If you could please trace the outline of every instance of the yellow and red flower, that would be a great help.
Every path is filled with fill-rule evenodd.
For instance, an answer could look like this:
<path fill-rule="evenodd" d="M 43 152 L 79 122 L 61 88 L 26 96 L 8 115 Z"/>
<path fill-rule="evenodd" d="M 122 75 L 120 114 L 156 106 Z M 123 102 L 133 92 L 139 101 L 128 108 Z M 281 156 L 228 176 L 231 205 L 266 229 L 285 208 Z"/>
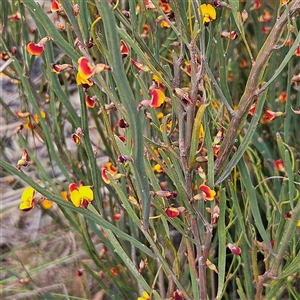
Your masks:
<path fill-rule="evenodd" d="M 23 211 L 29 211 L 34 207 L 37 202 L 38 201 L 34 198 L 35 192 L 35 190 L 31 187 L 27 187 L 23 192 L 21 197 L 21 201 L 22 201 L 20 205 L 19 204 L 19 209 Z"/>
<path fill-rule="evenodd" d="M 60 0 L 53 0 L 51 6 L 50 10 L 53 14 L 53 12 L 57 12 L 61 10 L 62 9 L 61 2 Z"/>
<path fill-rule="evenodd" d="M 259 17 L 259 21 L 263 23 L 266 23 L 272 20 L 272 15 L 269 11 L 265 11 L 264 15 L 262 15 Z"/>
<path fill-rule="evenodd" d="M 19 11 L 15 12 L 17 13 L 8 16 L 8 19 L 11 21 L 17 21 L 21 20 L 21 15 Z"/>
<path fill-rule="evenodd" d="M 203 4 L 201 5 L 200 6 L 199 11 L 201 11 L 203 22 L 204 25 L 207 26 L 208 26 L 211 21 L 216 19 L 216 11 L 214 7 L 210 4 Z"/>
<path fill-rule="evenodd" d="M 261 6 L 261 1 L 259 0 L 255 0 L 253 6 L 249 9 L 251 10 L 255 10 L 260 8 Z"/>
<path fill-rule="evenodd" d="M 151 96 L 151 100 L 145 100 L 141 101 L 139 105 L 138 104 L 138 109 L 144 106 L 150 107 L 157 108 L 161 107 L 164 102 L 165 102 L 165 97 L 166 99 L 164 92 L 159 89 L 153 89 L 151 92 L 152 98 Z"/>
<path fill-rule="evenodd" d="M 275 169 L 281 172 L 285 173 L 285 171 L 284 164 L 282 159 L 279 159 L 275 161 L 274 164 Z"/>
<path fill-rule="evenodd" d="M 36 56 L 40 56 L 43 52 L 45 47 L 46 42 L 54 39 L 50 38 L 52 37 L 47 36 L 43 38 L 37 43 L 31 42 L 27 45 L 27 47 L 26 48 L 29 54 Z"/>
<path fill-rule="evenodd" d="M 235 40 L 238 36 L 238 35 L 237 31 L 233 31 L 229 32 L 228 31 L 224 31 L 221 33 L 221 37 L 223 37 L 227 38 L 231 40 Z"/>
<path fill-rule="evenodd" d="M 89 108 L 94 108 L 96 103 L 97 97 L 95 96 L 90 97 L 89 95 L 86 95 L 85 100 L 86 106 Z"/>
<path fill-rule="evenodd" d="M 122 40 L 120 42 L 120 49 L 122 58 L 123 58 L 127 57 L 129 53 L 129 49 L 126 43 Z"/>
<path fill-rule="evenodd" d="M 107 184 L 111 183 L 110 182 L 110 180 L 107 174 L 108 171 L 112 176 L 117 175 L 118 171 L 118 169 L 110 162 L 108 162 L 105 166 L 101 168 L 101 173 L 103 181 Z"/>
<path fill-rule="evenodd" d="M 160 164 L 156 164 L 153 168 L 153 171 L 160 173 L 163 173 L 164 171 L 161 165 Z"/>
<path fill-rule="evenodd" d="M 202 183 L 199 187 L 199 188 L 202 192 L 202 196 L 203 195 L 205 199 L 203 200 L 207 200 L 210 201 L 214 200 L 214 196 L 216 195 L 216 192 L 208 187 L 205 183 Z"/>
<path fill-rule="evenodd" d="M 220 209 L 218 205 L 216 205 L 213 209 L 212 216 L 211 220 L 212 224 L 217 224 L 218 222 L 219 217 L 220 213 Z"/>
<path fill-rule="evenodd" d="M 88 204 L 94 199 L 94 194 L 92 189 L 90 186 L 86 186 L 82 185 L 78 187 L 75 183 L 71 183 L 69 186 L 70 198 L 71 202 L 77 207 L 80 207 L 87 208 Z"/>
<path fill-rule="evenodd" d="M 170 206 L 165 209 L 165 212 L 169 218 L 174 218 L 178 216 L 181 212 L 185 211 L 185 208 L 183 207 L 176 207 Z"/>
<path fill-rule="evenodd" d="M 71 137 L 75 144 L 80 145 L 81 141 L 81 139 L 84 135 L 83 130 L 82 132 L 82 128 L 78 127 L 75 132 L 75 133 L 72 134 Z"/>
<path fill-rule="evenodd" d="M 150 70 L 150 68 L 144 64 L 137 61 L 134 59 L 132 58 L 130 59 L 135 68 L 139 71 L 149 72 Z"/>
<path fill-rule="evenodd" d="M 77 85 L 81 85 L 86 86 L 88 87 L 93 85 L 93 81 L 90 78 L 94 75 L 103 71 L 107 70 L 111 70 L 111 67 L 108 66 L 104 64 L 100 63 L 94 66 L 92 66 L 88 59 L 85 57 L 80 57 L 78 60 L 78 72 L 76 77 Z"/>
<path fill-rule="evenodd" d="M 150 298 L 149 294 L 145 291 L 142 292 L 142 297 L 138 297 L 137 300 L 150 300 Z"/>
<path fill-rule="evenodd" d="M 300 56 L 300 46 L 299 46 L 296 48 L 296 52 L 295 50 L 294 55 L 299 56 Z"/>
<path fill-rule="evenodd" d="M 272 111 L 268 108 L 266 108 L 265 112 L 265 116 L 268 120 L 272 121 L 278 117 L 282 116 L 284 117 L 287 115 L 284 113 L 279 111 L 277 112 Z"/>

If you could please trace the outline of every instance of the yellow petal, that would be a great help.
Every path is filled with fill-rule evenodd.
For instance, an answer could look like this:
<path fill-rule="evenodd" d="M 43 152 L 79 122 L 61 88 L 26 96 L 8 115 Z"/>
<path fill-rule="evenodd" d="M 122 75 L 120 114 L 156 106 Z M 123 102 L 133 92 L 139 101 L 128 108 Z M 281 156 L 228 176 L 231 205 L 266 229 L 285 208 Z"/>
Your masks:
<path fill-rule="evenodd" d="M 26 201 L 28 202 L 23 202 L 19 205 L 19 209 L 22 210 L 26 210 L 24 211 L 29 210 L 34 206 L 32 206 L 32 202 L 30 201 Z"/>
<path fill-rule="evenodd" d="M 35 190 L 31 187 L 29 187 L 25 189 L 22 194 L 21 198 L 22 202 L 32 202 L 35 192 Z"/>
<path fill-rule="evenodd" d="M 208 14 L 209 14 L 211 19 L 215 20 L 216 18 L 216 10 L 211 4 L 207 4 L 207 8 Z"/>
<path fill-rule="evenodd" d="M 77 207 L 79 207 L 81 203 L 81 196 L 79 191 L 77 190 L 73 190 L 71 193 L 70 197 L 73 204 Z"/>
<path fill-rule="evenodd" d="M 93 199 L 93 195 L 94 197 L 92 189 L 88 186 L 80 186 L 79 188 L 79 192 L 82 198 L 87 199 L 85 200 L 92 201 Z"/>

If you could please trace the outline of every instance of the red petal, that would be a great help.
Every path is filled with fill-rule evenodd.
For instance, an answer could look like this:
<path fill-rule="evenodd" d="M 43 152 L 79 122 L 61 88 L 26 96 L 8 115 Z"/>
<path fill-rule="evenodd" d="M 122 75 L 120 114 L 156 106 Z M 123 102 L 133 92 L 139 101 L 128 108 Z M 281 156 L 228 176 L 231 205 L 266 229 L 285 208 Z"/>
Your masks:
<path fill-rule="evenodd" d="M 96 102 L 94 97 L 91 97 L 87 95 L 85 99 L 86 106 L 89 108 L 94 108 L 95 106 L 95 104 Z"/>
<path fill-rule="evenodd" d="M 44 49 L 44 46 L 42 46 L 38 44 L 36 44 L 32 42 L 30 42 L 27 46 L 26 48 L 29 54 L 37 56 L 39 56 L 43 53 Z"/>
<path fill-rule="evenodd" d="M 69 192 L 72 193 L 72 191 L 77 190 L 78 190 L 78 187 L 75 183 L 71 183 L 69 186 Z"/>

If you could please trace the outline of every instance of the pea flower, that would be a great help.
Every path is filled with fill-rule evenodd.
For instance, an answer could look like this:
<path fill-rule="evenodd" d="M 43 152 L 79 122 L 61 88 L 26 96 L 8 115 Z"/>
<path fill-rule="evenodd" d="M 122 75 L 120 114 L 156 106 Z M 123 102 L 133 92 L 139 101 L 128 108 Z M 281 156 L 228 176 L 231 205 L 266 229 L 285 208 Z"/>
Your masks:
<path fill-rule="evenodd" d="M 129 49 L 126 43 L 122 40 L 120 42 L 120 49 L 122 58 L 123 58 L 127 57 L 129 53 Z"/>
<path fill-rule="evenodd" d="M 218 271 L 216 265 L 215 267 L 215 263 L 214 265 L 208 258 L 206 261 L 206 265 L 209 269 L 214 271 L 214 272 L 218 274 Z"/>
<path fill-rule="evenodd" d="M 151 92 L 152 98 L 151 96 L 151 100 L 142 100 L 138 106 L 138 109 L 144 106 L 150 107 L 157 108 L 161 107 L 163 103 L 164 103 L 166 98 L 164 93 L 159 89 L 153 89 Z"/>
<path fill-rule="evenodd" d="M 47 210 L 52 208 L 53 206 L 53 202 L 47 199 L 42 199 L 41 205 L 43 209 Z"/>
<path fill-rule="evenodd" d="M 97 97 L 95 96 L 89 97 L 91 96 L 86 95 L 85 100 L 86 106 L 89 108 L 94 108 L 96 103 Z"/>
<path fill-rule="evenodd" d="M 27 187 L 23 192 L 21 197 L 21 201 L 22 201 L 20 205 L 19 204 L 19 209 L 23 211 L 29 211 L 34 207 L 37 202 L 38 201 L 34 198 L 35 192 L 35 190 L 31 187 Z"/>
<path fill-rule="evenodd" d="M 210 4 L 203 4 L 200 6 L 200 10 L 202 15 L 203 20 L 203 24 L 206 26 L 208 26 L 211 21 L 216 19 L 216 11 L 214 7 Z"/>
<path fill-rule="evenodd" d="M 185 210 L 185 208 L 183 207 L 176 207 L 170 206 L 165 209 L 165 212 L 169 218 L 175 218 L 180 215 L 179 214 Z"/>
<path fill-rule="evenodd" d="M 71 183 L 69 186 L 70 197 L 71 201 L 76 207 L 80 207 L 87 208 L 88 204 L 94 199 L 94 195 L 93 191 L 90 186 L 86 186 L 82 185 L 78 187 L 75 183 Z"/>
<path fill-rule="evenodd" d="M 144 64 L 137 61 L 134 59 L 132 58 L 130 59 L 135 68 L 139 71 L 149 72 L 150 70 L 150 68 Z"/>
<path fill-rule="evenodd" d="M 19 11 L 15 12 L 17 13 L 8 16 L 8 19 L 11 21 L 17 21 L 21 20 L 21 15 Z"/>
<path fill-rule="evenodd" d="M 118 169 L 110 162 L 108 162 L 105 166 L 101 168 L 101 173 L 103 181 L 107 184 L 111 183 L 110 182 L 110 180 L 107 174 L 108 171 L 111 175 L 115 176 L 113 175 L 118 175 L 117 172 L 118 174 Z"/>
<path fill-rule="evenodd" d="M 22 166 L 23 167 L 26 167 L 29 163 L 29 158 L 27 150 L 24 147 L 22 150 L 22 155 L 21 159 L 17 162 L 17 169 L 20 170 Z"/>
<path fill-rule="evenodd" d="M 50 12 L 57 12 L 61 10 L 61 1 L 59 0 L 53 0 L 51 4 Z"/>
<path fill-rule="evenodd" d="M 229 243 L 228 242 L 227 247 L 232 253 L 232 254 L 237 256 L 241 254 L 241 248 L 234 245 L 235 244 Z"/>
<path fill-rule="evenodd" d="M 26 48 L 29 54 L 36 56 L 40 56 L 43 53 L 45 45 L 47 41 L 54 40 L 51 37 L 47 36 L 43 38 L 37 43 L 31 42 L 28 44 Z"/>
<path fill-rule="evenodd" d="M 268 108 L 266 108 L 265 112 L 265 116 L 268 120 L 272 121 L 278 117 L 282 116 L 284 117 L 287 115 L 284 113 L 279 111 L 277 112 L 272 111 Z"/>
<path fill-rule="evenodd" d="M 198 194 L 194 196 L 191 200 L 191 201 L 196 200 L 202 200 L 206 201 L 206 200 L 210 201 L 214 200 L 214 196 L 216 195 L 216 192 L 208 187 L 205 183 L 202 183 L 199 187 L 201 193 Z"/>
<path fill-rule="evenodd" d="M 285 173 L 285 171 L 284 164 L 282 159 L 279 159 L 275 161 L 274 164 L 275 169 L 281 172 Z"/>
<path fill-rule="evenodd" d="M 76 77 L 77 85 L 89 86 L 93 86 L 93 82 L 90 78 L 94 75 L 106 70 L 111 70 L 111 67 L 108 66 L 104 64 L 100 63 L 94 66 L 91 65 L 89 61 L 86 57 L 80 57 L 78 60 L 78 72 Z"/>
<path fill-rule="evenodd" d="M 59 64 L 52 63 L 51 66 L 52 72 L 54 72 L 58 74 L 65 70 L 70 69 L 68 68 L 73 69 L 73 66 L 69 64 L 63 64 L 59 65 Z"/>
<path fill-rule="evenodd" d="M 185 300 L 185 298 L 182 292 L 178 289 L 177 290 L 173 292 L 173 298 L 171 299 L 178 300 Z"/>
<path fill-rule="evenodd" d="M 137 300 L 150 300 L 150 298 L 149 294 L 145 291 L 142 292 L 142 297 L 138 297 Z"/>

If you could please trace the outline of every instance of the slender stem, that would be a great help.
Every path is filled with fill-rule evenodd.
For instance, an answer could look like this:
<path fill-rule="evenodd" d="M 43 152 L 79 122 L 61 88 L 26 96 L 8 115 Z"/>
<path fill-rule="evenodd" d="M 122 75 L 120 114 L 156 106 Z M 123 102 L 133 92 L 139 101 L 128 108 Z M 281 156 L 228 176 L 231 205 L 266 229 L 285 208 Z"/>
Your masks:
<path fill-rule="evenodd" d="M 232 149 L 236 137 L 238 133 L 243 125 L 255 95 L 258 88 L 268 62 L 274 50 L 284 28 L 288 18 L 289 17 L 295 14 L 300 7 L 300 1 L 298 0 L 292 3 L 289 12 L 285 11 L 275 24 L 264 44 L 260 50 L 254 63 L 248 78 L 249 78 L 246 85 L 244 94 L 242 95 L 238 109 L 234 115 L 229 125 L 227 133 L 221 146 L 219 157 L 216 159 L 215 163 L 214 172 L 219 175 L 225 166 L 226 161 Z"/>

